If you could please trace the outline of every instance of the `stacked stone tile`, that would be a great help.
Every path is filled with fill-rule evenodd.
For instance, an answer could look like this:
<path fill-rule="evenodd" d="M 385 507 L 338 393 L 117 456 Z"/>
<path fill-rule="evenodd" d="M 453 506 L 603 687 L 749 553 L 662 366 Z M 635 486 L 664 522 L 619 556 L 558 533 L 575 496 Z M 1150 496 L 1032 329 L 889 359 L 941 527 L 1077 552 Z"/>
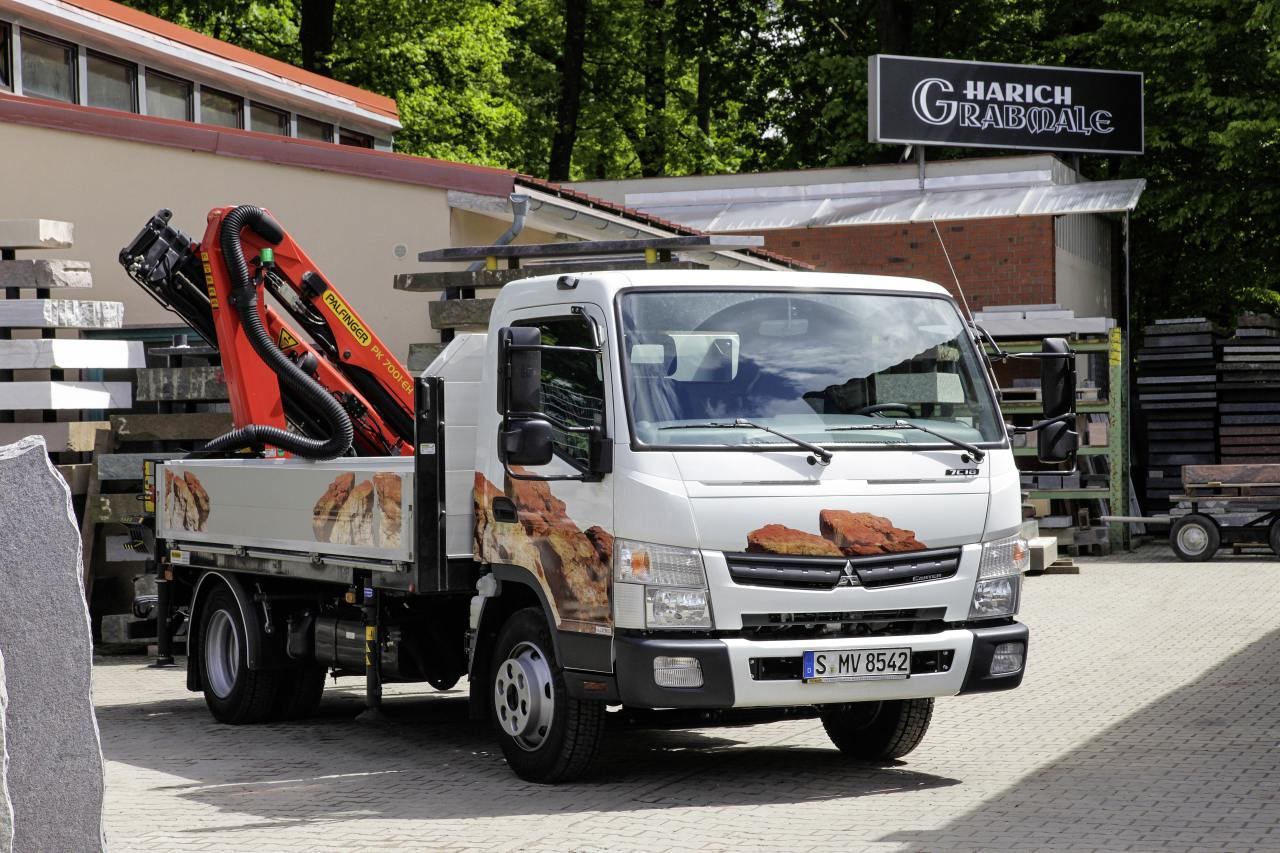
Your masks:
<path fill-rule="evenodd" d="M 1146 491 L 1149 510 L 1163 513 L 1169 497 L 1182 492 L 1181 469 L 1183 465 L 1211 465 L 1218 461 L 1217 423 L 1219 402 L 1216 369 L 1216 358 L 1222 335 L 1219 329 L 1203 317 L 1158 320 L 1144 329 L 1143 348 L 1138 352 L 1137 407 L 1146 425 L 1146 457 L 1138 460 L 1147 468 Z"/>
<path fill-rule="evenodd" d="M 1220 456 L 1222 464 L 1280 464 L 1280 321 L 1269 315 L 1242 315 L 1232 339 L 1223 342 L 1217 367 L 1218 372 Z"/>

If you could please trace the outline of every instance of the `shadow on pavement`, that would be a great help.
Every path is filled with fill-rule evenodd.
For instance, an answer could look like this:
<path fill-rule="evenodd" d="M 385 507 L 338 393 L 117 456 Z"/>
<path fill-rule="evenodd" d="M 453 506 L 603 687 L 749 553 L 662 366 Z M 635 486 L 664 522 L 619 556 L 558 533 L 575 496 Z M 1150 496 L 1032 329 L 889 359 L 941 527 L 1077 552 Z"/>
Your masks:
<path fill-rule="evenodd" d="M 849 763 L 833 748 L 782 745 L 744 746 L 731 728 L 714 732 L 639 728 L 613 720 L 592 776 L 581 783 L 551 787 L 528 784 L 510 773 L 486 724 L 469 720 L 464 689 L 436 695 L 424 686 L 422 693 L 389 697 L 384 705 L 386 722 L 364 724 L 353 719 L 363 704 L 355 691 L 329 690 L 316 718 L 296 723 L 237 727 L 213 723 L 201 697 L 100 707 L 98 713 L 106 759 L 186 780 L 158 788 L 221 810 L 258 816 L 273 825 L 368 818 L 418 820 L 655 809 L 683 806 L 723 806 L 783 804 L 933 789 L 958 784 L 957 780 L 896 767 L 876 768 Z M 814 737 L 792 726 L 780 727 L 778 736 Z M 226 824 L 187 832 L 224 831 Z"/>
<path fill-rule="evenodd" d="M 1042 849 L 1054 847 L 1174 850 L 1208 846 L 1227 850 L 1280 849 L 1280 632 L 1275 630 L 1218 665 L 1196 681 L 1149 704 L 1080 747 L 1025 776 L 981 806 L 937 829 L 894 833 L 878 841 L 903 843 L 908 850 L 939 850 L 962 838 L 967 849 Z M 1186 626 L 1188 631 L 1212 631 L 1212 624 Z"/>

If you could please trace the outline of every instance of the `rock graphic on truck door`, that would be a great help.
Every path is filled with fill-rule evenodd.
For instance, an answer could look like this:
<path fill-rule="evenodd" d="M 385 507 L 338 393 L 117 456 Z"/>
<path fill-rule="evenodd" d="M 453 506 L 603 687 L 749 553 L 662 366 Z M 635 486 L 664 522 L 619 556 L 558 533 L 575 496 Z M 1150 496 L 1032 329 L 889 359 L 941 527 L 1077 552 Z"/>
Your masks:
<path fill-rule="evenodd" d="M 402 477 L 394 472 L 380 472 L 372 476 L 380 515 L 379 520 L 379 543 L 382 548 L 398 548 L 401 543 L 401 534 L 403 522 L 402 495 Z"/>
<path fill-rule="evenodd" d="M 166 521 L 170 528 L 198 532 L 204 531 L 210 514 L 211 506 L 208 493 L 195 475 L 188 471 L 179 476 L 174 474 L 166 467 L 164 472 L 165 506 Z"/>
<path fill-rule="evenodd" d="M 914 531 L 895 527 L 890 519 L 869 513 L 830 509 L 822 509 L 819 515 L 820 536 L 777 524 L 769 524 L 748 533 L 746 550 L 750 552 L 805 556 L 865 556 L 916 551 L 925 549 L 927 545 L 916 538 Z"/>
<path fill-rule="evenodd" d="M 552 494 L 549 483 L 507 479 L 505 490 L 500 490 L 481 473 L 475 474 L 475 546 L 477 558 L 484 562 L 516 565 L 532 570 L 543 584 L 563 629 L 593 631 L 595 625 L 611 624 L 608 589 L 614 537 L 597 524 L 584 531 L 568 516 L 566 504 Z M 516 505 L 517 521 L 500 523 L 493 515 L 493 498 L 506 496 Z"/>

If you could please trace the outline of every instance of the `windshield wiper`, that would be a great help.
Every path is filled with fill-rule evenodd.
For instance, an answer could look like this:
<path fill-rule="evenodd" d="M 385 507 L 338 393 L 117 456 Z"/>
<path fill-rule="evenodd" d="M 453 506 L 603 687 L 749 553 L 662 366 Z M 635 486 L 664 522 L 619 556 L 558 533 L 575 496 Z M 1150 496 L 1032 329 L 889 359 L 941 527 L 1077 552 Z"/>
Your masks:
<path fill-rule="evenodd" d="M 861 431 L 910 429 L 925 432 L 969 453 L 975 462 L 980 462 L 985 458 L 986 452 L 972 444 L 959 440 L 920 425 L 901 420 L 890 423 L 878 423 L 828 428 L 828 431 Z"/>
<path fill-rule="evenodd" d="M 670 425 L 657 428 L 661 430 L 682 429 L 714 429 L 754 428 L 777 436 L 813 453 L 823 465 L 829 464 L 832 458 L 831 452 L 820 446 L 786 434 L 767 426 L 750 421 L 746 419 L 738 418 L 731 422 L 710 422 L 687 425 Z"/>

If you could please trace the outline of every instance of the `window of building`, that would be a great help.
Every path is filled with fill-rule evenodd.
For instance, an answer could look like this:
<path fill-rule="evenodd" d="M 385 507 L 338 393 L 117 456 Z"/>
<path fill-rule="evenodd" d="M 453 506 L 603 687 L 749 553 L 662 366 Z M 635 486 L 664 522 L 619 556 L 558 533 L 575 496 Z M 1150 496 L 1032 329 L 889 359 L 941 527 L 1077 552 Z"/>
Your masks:
<path fill-rule="evenodd" d="M 193 120 L 192 109 L 193 101 L 192 97 L 193 87 L 190 82 L 159 73 L 148 69 L 146 76 L 147 110 L 148 115 L 165 118 L 189 121 Z"/>
<path fill-rule="evenodd" d="M 200 119 L 201 123 L 231 128 L 243 128 L 243 101 L 238 96 L 212 89 L 202 87 L 200 95 Z"/>
<path fill-rule="evenodd" d="M 137 70 L 134 64 L 110 57 L 90 52 L 87 57 L 87 103 L 92 106 L 96 106 L 132 112 L 137 112 Z"/>
<path fill-rule="evenodd" d="M 74 103 L 78 103 L 77 62 L 77 49 L 74 45 L 24 29 L 22 33 L 21 50 L 22 88 L 27 95 Z"/>
<path fill-rule="evenodd" d="M 602 425 L 604 421 L 604 385 L 600 376 L 598 356 L 576 352 L 544 351 L 541 355 L 541 410 L 551 420 L 553 448 L 557 455 L 585 469 L 590 463 L 589 438 L 587 434 L 569 429 Z M 576 315 L 534 320 L 520 321 L 514 325 L 534 327 L 540 329 L 542 345 L 590 348 L 596 347 L 592 328 L 586 318 Z"/>
<path fill-rule="evenodd" d="M 286 136 L 290 135 L 290 122 L 288 113 L 253 101 L 251 108 L 251 130 L 266 133 Z"/>
<path fill-rule="evenodd" d="M 339 142 L 343 145 L 372 149 L 374 145 L 373 137 L 368 135 L 342 128 L 339 134 Z"/>
<path fill-rule="evenodd" d="M 296 117 L 297 125 L 297 138 L 333 143 L 333 129 L 332 124 L 327 123 L 300 115 Z"/>
<path fill-rule="evenodd" d="M 12 80 L 10 60 L 11 48 L 11 33 L 9 24 L 0 21 L 0 88 L 12 91 Z"/>

